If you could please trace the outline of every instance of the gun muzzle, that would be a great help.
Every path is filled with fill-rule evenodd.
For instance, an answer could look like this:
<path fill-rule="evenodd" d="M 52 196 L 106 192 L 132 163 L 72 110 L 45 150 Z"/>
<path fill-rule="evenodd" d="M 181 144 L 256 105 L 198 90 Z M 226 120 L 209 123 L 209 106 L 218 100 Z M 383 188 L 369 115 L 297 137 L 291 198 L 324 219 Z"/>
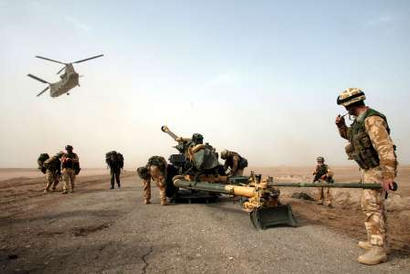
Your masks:
<path fill-rule="evenodd" d="M 169 129 L 166 125 L 163 125 L 161 128 L 161 130 L 169 135 L 176 141 L 177 141 L 178 136 L 176 135 L 171 131 Z"/>

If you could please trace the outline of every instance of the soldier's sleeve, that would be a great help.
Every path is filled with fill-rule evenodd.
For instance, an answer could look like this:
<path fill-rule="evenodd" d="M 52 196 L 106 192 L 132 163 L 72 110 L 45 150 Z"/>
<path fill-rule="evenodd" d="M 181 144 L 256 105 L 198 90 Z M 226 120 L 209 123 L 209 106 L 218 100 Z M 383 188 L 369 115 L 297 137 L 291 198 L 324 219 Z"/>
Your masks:
<path fill-rule="evenodd" d="M 334 173 L 330 168 L 328 165 L 327 172 L 327 176 L 329 177 L 333 177 Z"/>
<path fill-rule="evenodd" d="M 316 166 L 312 173 L 314 176 L 317 172 L 317 166 Z"/>
<path fill-rule="evenodd" d="M 233 160 L 232 173 L 233 173 L 237 171 L 240 158 L 236 155 L 233 156 Z"/>
<path fill-rule="evenodd" d="M 397 159 L 394 150 L 394 145 L 387 131 L 387 125 L 383 118 L 376 116 L 371 116 L 365 119 L 365 128 L 371 140 L 373 146 L 377 152 L 379 157 L 380 162 L 380 166 L 382 169 L 382 173 L 383 179 L 392 179 L 396 176 L 397 166 Z"/>
<path fill-rule="evenodd" d="M 226 159 L 224 165 L 224 170 L 226 171 L 228 168 L 228 162 Z"/>
<path fill-rule="evenodd" d="M 342 138 L 347 139 L 348 139 L 348 127 L 345 125 L 340 126 L 338 128 L 339 134 Z"/>

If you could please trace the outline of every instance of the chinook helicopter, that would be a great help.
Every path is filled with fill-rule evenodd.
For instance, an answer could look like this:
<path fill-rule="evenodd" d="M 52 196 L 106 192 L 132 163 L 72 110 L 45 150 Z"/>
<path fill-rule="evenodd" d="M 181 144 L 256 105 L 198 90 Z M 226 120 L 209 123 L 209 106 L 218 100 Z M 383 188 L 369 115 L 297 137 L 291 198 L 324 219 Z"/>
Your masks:
<path fill-rule="evenodd" d="M 104 56 L 103 53 L 99 55 L 80 60 L 68 63 L 66 63 L 40 56 L 36 56 L 34 57 L 65 65 L 56 73 L 59 74 L 64 70 L 64 73 L 60 75 L 61 80 L 55 83 L 51 83 L 31 74 L 26 75 L 32 78 L 43 83 L 47 84 L 49 85 L 36 96 L 39 96 L 49 89 L 50 89 L 50 97 L 57 97 L 65 93 L 69 96 L 69 91 L 76 86 L 80 86 L 79 83 L 79 79 L 80 75 L 74 70 L 73 64 L 75 64 Z"/>

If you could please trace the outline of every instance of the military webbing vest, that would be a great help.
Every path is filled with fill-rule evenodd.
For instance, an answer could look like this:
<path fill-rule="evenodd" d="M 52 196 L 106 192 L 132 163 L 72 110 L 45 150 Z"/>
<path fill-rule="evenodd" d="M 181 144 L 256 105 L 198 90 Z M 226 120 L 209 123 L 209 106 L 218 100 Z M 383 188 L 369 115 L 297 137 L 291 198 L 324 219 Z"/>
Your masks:
<path fill-rule="evenodd" d="M 382 114 L 373 109 L 369 108 L 363 115 L 356 118 L 347 132 L 348 138 L 352 147 L 348 153 L 349 158 L 355 160 L 361 168 L 367 170 L 379 166 L 380 161 L 377 152 L 373 146 L 370 138 L 366 131 L 365 126 L 365 119 L 371 116 L 377 116 L 381 117 L 385 121 L 387 126 L 386 130 L 390 135 L 390 129 L 387 123 L 386 117 Z"/>
<path fill-rule="evenodd" d="M 323 165 L 318 166 L 320 165 L 317 166 L 315 175 L 319 178 L 318 179 L 322 177 L 324 175 L 328 173 L 328 166 L 325 164 L 321 164 Z"/>

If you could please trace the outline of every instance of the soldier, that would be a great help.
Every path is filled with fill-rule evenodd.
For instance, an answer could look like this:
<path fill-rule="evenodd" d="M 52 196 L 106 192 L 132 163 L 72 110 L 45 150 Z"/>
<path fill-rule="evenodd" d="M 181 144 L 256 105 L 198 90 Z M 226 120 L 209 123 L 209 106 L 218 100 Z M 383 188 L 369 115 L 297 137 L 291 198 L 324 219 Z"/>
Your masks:
<path fill-rule="evenodd" d="M 313 182 L 321 182 L 332 183 L 334 182 L 333 177 L 333 173 L 328 166 L 329 165 L 324 164 L 324 160 L 325 161 L 323 157 L 319 156 L 318 158 L 317 156 L 317 164 L 315 170 L 313 171 L 314 179 L 313 177 Z M 329 187 L 320 187 L 319 190 L 318 204 L 323 205 L 330 207 L 332 207 L 332 198 L 331 194 L 330 189 Z"/>
<path fill-rule="evenodd" d="M 224 170 L 227 171 L 229 167 L 230 169 L 230 173 L 229 171 L 228 176 L 242 176 L 245 168 L 249 165 L 246 159 L 240 156 L 237 152 L 229 151 L 225 149 L 221 153 L 221 158 L 225 160 L 224 166 Z"/>
<path fill-rule="evenodd" d="M 80 171 L 79 158 L 76 153 L 73 152 L 73 147 L 70 145 L 65 146 L 66 152 L 62 157 L 62 166 L 64 185 L 62 194 L 67 194 L 70 187 L 71 185 L 71 193 L 73 193 L 75 188 L 75 180 L 76 176 Z"/>
<path fill-rule="evenodd" d="M 110 169 L 111 179 L 111 188 L 109 189 L 114 189 L 114 184 L 116 180 L 117 184 L 118 188 L 120 188 L 120 177 L 121 169 L 123 168 L 124 164 L 124 159 L 121 153 L 119 153 L 115 151 L 112 151 L 106 154 L 106 162 Z"/>
<path fill-rule="evenodd" d="M 358 257 L 358 261 L 363 264 L 372 265 L 381 263 L 387 261 L 387 257 L 386 250 L 387 246 L 386 237 L 387 232 L 385 207 L 384 206 L 385 194 L 389 189 L 393 189 L 393 181 L 397 173 L 397 166 L 398 164 L 395 151 L 395 146 L 390 137 L 390 129 L 385 116 L 377 111 L 368 107 L 364 104 L 365 96 L 364 92 L 357 88 L 348 88 L 339 95 L 337 99 L 337 104 L 345 107 L 350 115 L 356 117 L 350 127 L 346 126 L 344 118 L 340 115 L 336 117 L 336 123 L 341 137 L 348 140 L 349 144 L 346 147 L 346 152 L 350 159 L 355 160 L 361 169 L 363 183 L 370 183 L 381 184 L 382 188 L 378 190 L 366 189 L 362 190 L 361 205 L 362 209 L 366 216 L 365 226 L 367 231 L 367 241 L 361 241 L 357 244 L 367 252 Z"/>
<path fill-rule="evenodd" d="M 155 181 L 155 182 L 158 187 L 160 191 L 160 199 L 163 206 L 167 205 L 166 192 L 167 165 L 166 161 L 163 157 L 159 156 L 152 156 L 148 161 L 147 166 L 138 168 L 137 171 L 141 179 L 143 179 L 144 187 L 144 194 L 145 204 L 150 204 L 151 194 L 151 180 Z"/>
<path fill-rule="evenodd" d="M 139 176 L 143 181 L 144 200 L 145 205 L 146 204 L 150 204 L 151 194 L 151 188 L 150 183 L 151 177 L 149 173 L 149 169 L 145 166 L 137 168 L 137 172 Z"/>
<path fill-rule="evenodd" d="M 50 187 L 52 187 L 52 189 L 53 193 L 56 189 L 57 184 L 58 185 L 60 177 L 61 177 L 61 163 L 60 159 L 61 159 L 64 153 L 62 152 L 63 151 L 59 152 L 54 156 L 46 160 L 43 165 L 46 170 L 46 182 L 47 184 L 44 193 L 46 193 L 50 191 Z"/>

